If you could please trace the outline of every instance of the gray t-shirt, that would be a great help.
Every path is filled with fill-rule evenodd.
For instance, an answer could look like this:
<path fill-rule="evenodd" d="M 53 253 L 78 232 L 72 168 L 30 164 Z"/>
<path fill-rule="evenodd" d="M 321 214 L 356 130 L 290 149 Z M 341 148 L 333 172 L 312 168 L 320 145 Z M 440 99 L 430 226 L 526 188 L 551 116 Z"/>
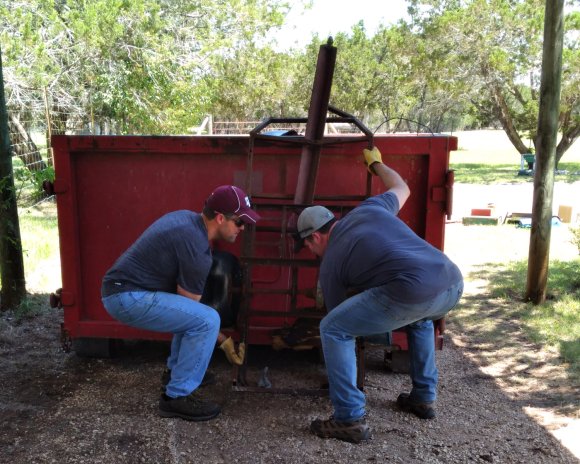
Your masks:
<path fill-rule="evenodd" d="M 119 258 L 104 276 L 102 291 L 103 297 L 116 293 L 138 289 L 176 293 L 178 285 L 189 292 L 201 295 L 212 264 L 212 255 L 204 222 L 200 214 L 185 210 L 181 210 L 166 214 L 149 226 L 137 240 Z"/>
<path fill-rule="evenodd" d="M 366 200 L 336 223 L 332 231 L 320 268 L 320 281 L 324 296 L 326 306 L 329 311 L 345 300 L 349 289 L 364 290 L 385 285 L 390 297 L 398 302 L 419 303 L 427 300 L 462 280 L 460 269 L 440 251 L 418 236 L 397 216 L 399 205 L 396 195 L 390 191 Z"/>

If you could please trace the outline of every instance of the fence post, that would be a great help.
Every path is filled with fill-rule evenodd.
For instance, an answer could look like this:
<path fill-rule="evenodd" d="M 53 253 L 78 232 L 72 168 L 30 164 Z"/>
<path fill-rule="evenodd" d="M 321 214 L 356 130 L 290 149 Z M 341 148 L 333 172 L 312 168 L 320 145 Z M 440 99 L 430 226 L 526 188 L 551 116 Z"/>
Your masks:
<path fill-rule="evenodd" d="M 46 142 L 47 150 L 47 165 L 52 166 L 53 164 L 52 159 L 53 161 L 51 141 L 52 133 L 51 120 L 49 108 L 48 103 L 48 94 L 46 85 L 43 89 L 43 93 L 45 110 L 45 116 L 47 128 L 46 134 L 47 138 L 47 144 Z"/>
<path fill-rule="evenodd" d="M 26 293 L 25 284 L 23 259 L 17 206 L 15 193 L 12 160 L 12 154 L 8 126 L 8 117 L 5 100 L 1 50 L 0 47 L 0 274 L 2 286 L 0 293 L 0 310 L 4 310 L 17 307 L 22 301 Z"/>

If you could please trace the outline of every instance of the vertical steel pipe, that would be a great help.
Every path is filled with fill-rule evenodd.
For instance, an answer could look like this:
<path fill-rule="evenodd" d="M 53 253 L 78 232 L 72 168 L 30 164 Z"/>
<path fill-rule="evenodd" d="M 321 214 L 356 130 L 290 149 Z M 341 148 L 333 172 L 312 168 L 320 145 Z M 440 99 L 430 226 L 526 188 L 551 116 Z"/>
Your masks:
<path fill-rule="evenodd" d="M 328 43 L 320 47 L 309 109 L 305 135 L 305 144 L 302 149 L 298 178 L 294 201 L 295 204 L 310 204 L 313 200 L 320 154 L 320 145 L 318 144 L 323 138 L 336 59 L 337 48 L 332 45 L 332 38 L 328 38 Z"/>

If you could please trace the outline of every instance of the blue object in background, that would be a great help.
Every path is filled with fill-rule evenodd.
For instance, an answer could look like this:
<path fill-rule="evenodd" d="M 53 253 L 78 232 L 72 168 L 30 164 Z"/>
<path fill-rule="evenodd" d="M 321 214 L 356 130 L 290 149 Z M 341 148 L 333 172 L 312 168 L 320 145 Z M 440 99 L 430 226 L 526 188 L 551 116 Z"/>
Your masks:
<path fill-rule="evenodd" d="M 518 228 L 531 228 L 532 219 L 530 218 L 520 218 L 516 226 Z M 559 217 L 557 216 L 553 216 L 551 221 L 551 225 L 554 227 L 560 227 L 562 223 Z"/>

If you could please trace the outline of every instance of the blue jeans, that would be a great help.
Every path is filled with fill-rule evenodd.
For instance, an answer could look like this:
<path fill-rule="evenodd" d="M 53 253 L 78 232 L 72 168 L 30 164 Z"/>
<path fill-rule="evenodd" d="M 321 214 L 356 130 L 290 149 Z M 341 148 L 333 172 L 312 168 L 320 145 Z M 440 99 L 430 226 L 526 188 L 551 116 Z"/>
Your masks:
<path fill-rule="evenodd" d="M 460 282 L 430 300 L 420 304 L 406 304 L 395 301 L 388 296 L 383 286 L 367 290 L 346 300 L 331 311 L 322 320 L 320 326 L 321 339 L 328 376 L 330 398 L 334 408 L 334 419 L 338 421 L 355 421 L 365 416 L 365 396 L 356 386 L 357 368 L 356 364 L 355 337 L 388 332 L 402 327 L 407 326 L 410 360 L 410 374 L 412 381 L 412 390 L 410 394 L 413 400 L 420 402 L 435 402 L 438 373 L 435 361 L 435 347 L 433 321 L 442 317 L 458 303 L 463 291 L 463 282 Z"/>
<path fill-rule="evenodd" d="M 199 386 L 206 371 L 215 346 L 220 326 L 220 315 L 212 308 L 186 297 L 165 292 L 131 291 L 111 295 L 102 299 L 105 308 L 112 317 L 130 326 L 160 332 L 173 333 L 170 355 L 166 364 L 171 371 L 171 378 L 166 388 L 166 395 L 174 398 L 188 395 Z"/>

